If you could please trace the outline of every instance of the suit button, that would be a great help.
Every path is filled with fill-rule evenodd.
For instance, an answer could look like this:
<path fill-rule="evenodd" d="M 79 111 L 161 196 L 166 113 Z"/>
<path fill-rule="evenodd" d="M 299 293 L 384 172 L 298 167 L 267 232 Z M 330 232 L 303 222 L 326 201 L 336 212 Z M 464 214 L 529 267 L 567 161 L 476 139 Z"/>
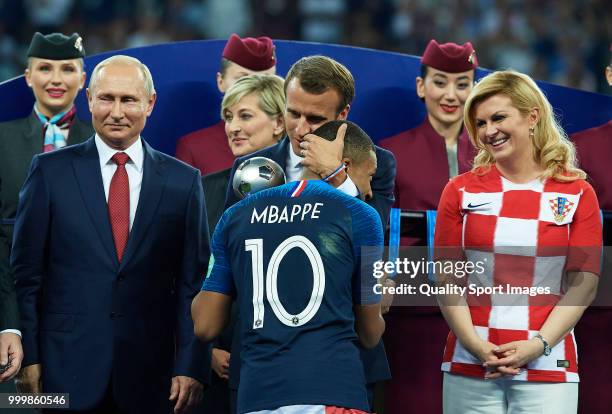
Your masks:
<path fill-rule="evenodd" d="M 115 312 L 111 312 L 110 314 L 110 318 L 113 319 L 115 319 L 116 315 L 116 314 Z"/>
<path fill-rule="evenodd" d="M 123 275 L 121 274 L 119 274 L 117 280 L 121 282 L 122 281 L 125 279 Z"/>

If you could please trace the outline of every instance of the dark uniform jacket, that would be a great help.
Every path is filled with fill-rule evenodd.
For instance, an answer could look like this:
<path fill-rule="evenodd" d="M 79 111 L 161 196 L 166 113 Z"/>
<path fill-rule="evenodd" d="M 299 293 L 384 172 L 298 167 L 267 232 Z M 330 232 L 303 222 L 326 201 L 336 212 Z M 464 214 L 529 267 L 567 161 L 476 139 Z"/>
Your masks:
<path fill-rule="evenodd" d="M 32 112 L 30 116 L 8 122 L 0 123 L 0 263 L 0 330 L 18 328 L 18 317 L 12 278 L 9 272 L 9 260 L 14 221 L 17 208 L 19 191 L 27 175 L 32 158 L 36 154 L 42 152 L 44 139 L 42 131 L 42 125 L 36 114 Z M 70 145 L 83 142 L 94 133 L 91 126 L 76 119 L 70 129 L 67 142 Z"/>
<path fill-rule="evenodd" d="M 392 152 L 398 161 L 395 188 L 395 206 L 406 210 L 436 210 L 440 196 L 449 179 L 449 166 L 444 138 L 435 131 L 427 118 L 420 126 L 400 133 L 394 136 L 381 141 L 380 146 Z M 476 152 L 470 141 L 467 133 L 464 128 L 458 138 L 457 153 L 459 174 L 469 171 Z"/>

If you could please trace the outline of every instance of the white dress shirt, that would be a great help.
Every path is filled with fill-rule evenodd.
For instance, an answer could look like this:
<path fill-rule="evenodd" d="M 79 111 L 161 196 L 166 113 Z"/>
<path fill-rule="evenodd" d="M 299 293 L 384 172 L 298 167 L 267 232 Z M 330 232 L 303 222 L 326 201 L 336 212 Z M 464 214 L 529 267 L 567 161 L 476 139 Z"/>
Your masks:
<path fill-rule="evenodd" d="M 302 162 L 304 158 L 295 154 L 292 148 L 291 143 L 288 146 L 288 154 L 285 171 L 287 182 L 297 181 L 301 179 L 303 167 Z M 336 189 L 350 196 L 355 197 L 359 195 L 359 191 L 347 173 L 347 179 Z"/>
<path fill-rule="evenodd" d="M 143 174 L 144 148 L 140 138 L 124 151 L 119 151 L 110 147 L 96 134 L 95 139 L 95 143 L 98 151 L 106 202 L 108 202 L 109 189 L 112 178 L 117 168 L 117 164 L 112 159 L 113 155 L 118 152 L 124 152 L 130 157 L 126 164 L 126 170 L 128 175 L 130 191 L 130 212 L 129 217 L 130 221 L 129 228 L 131 231 L 137 209 L 141 187 Z"/>

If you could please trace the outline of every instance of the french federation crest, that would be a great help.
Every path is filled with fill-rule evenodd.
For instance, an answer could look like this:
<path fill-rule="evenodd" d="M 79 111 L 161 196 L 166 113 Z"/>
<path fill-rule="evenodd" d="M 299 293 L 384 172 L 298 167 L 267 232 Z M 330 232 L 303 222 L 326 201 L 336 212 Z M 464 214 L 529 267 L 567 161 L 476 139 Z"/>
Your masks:
<path fill-rule="evenodd" d="M 574 203 L 570 201 L 565 197 L 558 197 L 553 199 L 549 200 L 550 205 L 553 212 L 554 218 L 557 223 L 561 223 L 569 212 L 570 212 L 574 205 Z"/>

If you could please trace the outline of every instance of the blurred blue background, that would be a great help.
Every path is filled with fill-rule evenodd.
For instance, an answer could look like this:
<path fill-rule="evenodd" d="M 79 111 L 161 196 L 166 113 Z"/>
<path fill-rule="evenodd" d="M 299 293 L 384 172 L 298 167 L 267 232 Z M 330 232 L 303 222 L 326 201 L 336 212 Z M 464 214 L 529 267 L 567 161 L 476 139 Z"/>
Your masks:
<path fill-rule="evenodd" d="M 469 40 L 474 44 L 481 66 L 491 69 L 515 68 L 537 79 L 590 91 L 609 93 L 610 89 L 604 82 L 603 72 L 609 61 L 609 50 L 612 37 L 612 6 L 605 0 L 302 0 L 0 0 L 0 81 L 19 75 L 25 66 L 25 52 L 34 31 L 70 33 L 76 31 L 83 36 L 86 49 L 90 55 L 108 51 L 180 40 L 225 39 L 233 32 L 246 36 L 267 35 L 275 39 L 300 40 L 357 46 L 420 55 L 431 37 L 443 42 L 451 41 L 462 43 Z"/>

